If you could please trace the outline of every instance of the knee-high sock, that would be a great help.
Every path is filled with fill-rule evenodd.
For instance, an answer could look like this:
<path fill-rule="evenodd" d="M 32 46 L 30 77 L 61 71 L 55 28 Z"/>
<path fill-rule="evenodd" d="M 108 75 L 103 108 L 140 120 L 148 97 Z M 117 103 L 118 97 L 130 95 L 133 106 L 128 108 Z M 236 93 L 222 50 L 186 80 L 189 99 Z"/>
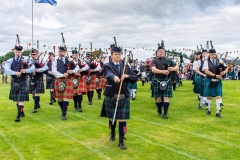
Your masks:
<path fill-rule="evenodd" d="M 77 108 L 77 95 L 74 95 L 73 98 L 74 104 L 74 108 Z"/>
<path fill-rule="evenodd" d="M 119 122 L 119 137 L 124 137 L 125 134 L 127 130 L 126 127 L 126 121 L 122 122 Z"/>
<path fill-rule="evenodd" d="M 17 116 L 19 119 L 23 111 L 23 105 L 18 105 L 18 114 Z"/>
<path fill-rule="evenodd" d="M 133 93 L 132 89 L 129 89 L 130 98 L 134 97 L 132 95 L 132 91 Z"/>
<path fill-rule="evenodd" d="M 59 102 L 58 103 L 61 109 L 62 112 L 63 108 L 63 101 Z"/>
<path fill-rule="evenodd" d="M 132 89 L 132 98 L 135 98 L 136 96 L 136 89 Z"/>
<path fill-rule="evenodd" d="M 77 95 L 77 106 L 81 108 L 83 107 L 81 105 L 82 101 L 82 95 Z"/>
<path fill-rule="evenodd" d="M 157 104 L 159 114 L 162 114 L 162 102 L 157 103 L 156 101 L 156 106 Z"/>
<path fill-rule="evenodd" d="M 112 120 L 109 119 L 109 130 L 110 128 L 113 132 L 113 129 L 115 133 L 116 124 L 116 120 L 112 126 Z"/>
<path fill-rule="evenodd" d="M 169 107 L 170 103 L 168 102 L 163 102 L 164 110 L 164 114 L 167 114 Z"/>
<path fill-rule="evenodd" d="M 98 89 L 99 91 L 98 96 L 101 97 L 102 91 L 102 89 Z"/>
<path fill-rule="evenodd" d="M 35 96 L 34 99 L 34 108 L 37 108 L 38 104 L 39 106 L 39 101 L 40 97 L 39 96 Z"/>
<path fill-rule="evenodd" d="M 53 93 L 54 92 L 50 91 L 50 101 L 54 100 L 53 99 L 52 96 L 53 98 Z"/>
<path fill-rule="evenodd" d="M 94 91 L 89 91 L 89 101 L 92 102 L 93 95 Z"/>
<path fill-rule="evenodd" d="M 66 115 L 67 110 L 69 105 L 69 102 L 67 101 L 63 101 L 63 103 L 62 107 L 63 105 L 62 109 L 63 107 L 62 111 L 62 115 Z"/>
<path fill-rule="evenodd" d="M 210 110 L 212 99 L 210 100 L 206 99 L 207 110 L 208 108 L 209 112 Z"/>
<path fill-rule="evenodd" d="M 199 96 L 200 100 L 200 104 L 202 107 L 203 103 L 203 97 L 201 96 Z"/>
<path fill-rule="evenodd" d="M 176 90 L 176 83 L 173 83 L 172 86 L 173 86 L 173 90 Z"/>
<path fill-rule="evenodd" d="M 220 113 L 221 107 L 222 99 L 216 99 L 216 109 L 217 113 Z"/>

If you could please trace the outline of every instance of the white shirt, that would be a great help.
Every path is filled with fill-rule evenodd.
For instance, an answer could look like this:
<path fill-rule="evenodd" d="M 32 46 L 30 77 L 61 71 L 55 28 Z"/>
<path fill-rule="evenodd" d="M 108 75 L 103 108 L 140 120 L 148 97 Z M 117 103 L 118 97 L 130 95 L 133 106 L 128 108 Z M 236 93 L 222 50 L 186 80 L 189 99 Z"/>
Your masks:
<path fill-rule="evenodd" d="M 209 69 L 208 62 L 208 60 L 205 60 L 204 63 L 202 70 L 204 71 L 205 69 Z M 223 62 L 220 58 L 219 61 L 219 63 L 222 63 Z M 212 63 L 212 61 L 214 59 L 210 59 Z M 215 60 L 216 60 L 216 59 L 215 58 Z"/>
<path fill-rule="evenodd" d="M 63 77 L 63 73 L 62 75 L 61 73 L 57 71 L 57 58 L 56 61 L 55 59 L 52 63 L 52 71 L 53 75 L 57 78 L 59 78 Z M 79 70 L 79 66 L 77 65 L 73 71 L 73 73 L 75 73 Z M 63 62 L 65 63 L 65 59 L 66 58 L 62 57 L 63 58 Z M 60 57 L 58 59 L 62 59 Z"/>

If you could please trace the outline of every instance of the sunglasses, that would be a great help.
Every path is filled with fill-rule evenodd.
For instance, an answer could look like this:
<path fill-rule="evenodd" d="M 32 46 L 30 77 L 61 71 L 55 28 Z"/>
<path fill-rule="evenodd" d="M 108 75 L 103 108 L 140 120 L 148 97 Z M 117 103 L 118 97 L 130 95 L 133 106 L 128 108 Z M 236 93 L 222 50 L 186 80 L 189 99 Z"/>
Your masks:
<path fill-rule="evenodd" d="M 34 55 L 38 55 L 36 54 L 30 54 L 33 56 Z"/>

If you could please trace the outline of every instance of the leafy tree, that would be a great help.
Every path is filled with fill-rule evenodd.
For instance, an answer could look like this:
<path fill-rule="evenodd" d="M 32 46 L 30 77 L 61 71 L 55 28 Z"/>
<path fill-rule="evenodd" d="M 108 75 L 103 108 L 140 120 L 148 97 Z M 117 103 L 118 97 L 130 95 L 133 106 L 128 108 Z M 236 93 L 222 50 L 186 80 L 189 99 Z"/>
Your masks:
<path fill-rule="evenodd" d="M 3 56 L 0 56 L 0 62 L 2 62 L 4 60 L 5 61 L 9 59 L 14 57 L 14 52 L 12 51 L 7 53 Z M 25 50 L 24 52 L 23 50 L 22 56 L 29 56 L 30 52 L 29 50 Z"/>

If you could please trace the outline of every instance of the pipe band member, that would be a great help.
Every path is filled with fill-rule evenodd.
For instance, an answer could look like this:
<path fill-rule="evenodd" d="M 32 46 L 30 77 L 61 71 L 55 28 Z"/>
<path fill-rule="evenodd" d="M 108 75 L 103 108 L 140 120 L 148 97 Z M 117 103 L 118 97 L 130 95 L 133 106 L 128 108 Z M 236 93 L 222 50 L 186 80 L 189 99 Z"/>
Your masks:
<path fill-rule="evenodd" d="M 17 118 L 16 116 L 15 122 L 20 122 L 20 118 L 25 116 L 23 109 L 24 107 L 24 101 L 29 101 L 29 98 L 27 84 L 27 74 L 33 73 L 35 71 L 35 67 L 34 65 L 29 68 L 28 62 L 27 64 L 28 59 L 24 57 L 22 57 L 22 51 L 23 47 L 19 45 L 20 46 L 15 46 L 13 51 L 14 53 L 14 58 L 11 58 L 6 61 L 5 68 L 7 74 L 11 75 L 11 86 L 9 99 L 10 99 L 16 102 L 17 107 L 18 111 Z"/>
<path fill-rule="evenodd" d="M 104 99 L 102 107 L 101 116 L 101 117 L 105 117 L 109 118 L 109 127 L 111 131 L 110 141 L 115 141 L 115 135 L 116 121 L 112 122 L 113 121 L 114 113 L 116 105 L 116 98 L 118 94 L 120 86 L 120 81 L 122 81 L 122 87 L 120 93 L 120 99 L 117 107 L 116 114 L 116 118 L 119 122 L 119 144 L 118 144 L 121 149 L 126 149 L 126 146 L 124 144 L 124 140 L 125 140 L 124 136 L 126 132 L 126 120 L 130 118 L 130 102 L 128 88 L 128 83 L 130 82 L 135 83 L 138 79 L 136 75 L 130 69 L 128 65 L 125 66 L 126 68 L 124 73 L 122 73 L 124 68 L 124 64 L 121 61 L 121 48 L 113 46 L 112 48 L 111 46 L 111 57 L 112 61 L 103 65 L 103 71 L 102 71 L 107 81 L 106 88 L 104 91 Z"/>

